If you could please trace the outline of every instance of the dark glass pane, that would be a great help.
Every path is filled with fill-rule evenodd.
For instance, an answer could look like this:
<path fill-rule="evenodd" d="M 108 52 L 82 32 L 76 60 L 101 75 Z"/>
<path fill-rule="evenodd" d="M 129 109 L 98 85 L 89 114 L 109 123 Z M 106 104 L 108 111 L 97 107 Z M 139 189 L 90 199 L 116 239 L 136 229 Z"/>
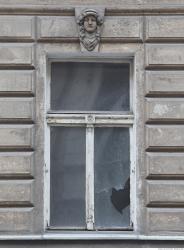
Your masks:
<path fill-rule="evenodd" d="M 129 184 L 130 178 L 130 157 L 129 134 L 129 128 L 95 128 L 95 227 L 98 229 L 116 229 L 130 226 L 130 188 Z"/>
<path fill-rule="evenodd" d="M 60 110 L 69 111 L 71 110 L 76 111 L 129 111 L 129 64 L 109 63 L 64 62 L 56 62 L 51 64 L 51 109 L 56 111 Z"/>
<path fill-rule="evenodd" d="M 51 165 L 50 169 L 51 173 L 51 177 L 50 204 L 50 225 L 54 227 L 73 228 L 85 228 L 85 128 L 75 128 L 67 127 L 69 128 L 59 127 L 51 127 Z"/>

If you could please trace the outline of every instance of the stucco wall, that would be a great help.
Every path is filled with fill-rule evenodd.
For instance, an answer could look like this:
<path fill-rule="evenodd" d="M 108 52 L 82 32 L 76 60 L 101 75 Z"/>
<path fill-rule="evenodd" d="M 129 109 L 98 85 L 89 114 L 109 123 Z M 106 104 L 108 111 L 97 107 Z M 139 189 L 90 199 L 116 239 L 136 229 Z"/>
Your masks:
<path fill-rule="evenodd" d="M 106 8 L 99 53 L 111 53 L 125 55 L 130 54 L 134 56 L 135 62 L 135 113 L 137 128 L 136 139 L 136 169 L 135 200 L 136 206 L 134 232 L 118 234 L 117 238 L 137 238 L 150 239 L 159 236 L 175 236 L 184 240 L 184 135 L 184 44 L 184 1 L 154 0 L 136 0 L 94 1 L 24 0 L 0 0 L 0 7 L 0 239 L 4 235 L 36 235 L 43 238 L 44 232 L 44 182 L 45 160 L 44 153 L 46 140 L 44 131 L 45 117 L 45 94 L 47 71 L 47 57 L 55 55 L 62 56 L 62 53 L 74 54 L 79 52 L 80 50 L 74 11 L 76 6 L 102 6 Z M 45 237 L 53 238 L 51 233 L 45 233 Z M 73 239 L 79 236 L 74 234 Z"/>

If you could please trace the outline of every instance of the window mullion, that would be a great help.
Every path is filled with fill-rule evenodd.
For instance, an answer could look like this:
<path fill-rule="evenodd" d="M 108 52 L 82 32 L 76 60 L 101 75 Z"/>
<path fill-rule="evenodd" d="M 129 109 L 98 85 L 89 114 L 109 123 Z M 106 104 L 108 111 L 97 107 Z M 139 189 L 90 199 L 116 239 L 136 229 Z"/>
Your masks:
<path fill-rule="evenodd" d="M 88 124 L 86 128 L 86 221 L 87 229 L 89 230 L 93 230 L 94 228 L 94 126 L 90 124 Z"/>

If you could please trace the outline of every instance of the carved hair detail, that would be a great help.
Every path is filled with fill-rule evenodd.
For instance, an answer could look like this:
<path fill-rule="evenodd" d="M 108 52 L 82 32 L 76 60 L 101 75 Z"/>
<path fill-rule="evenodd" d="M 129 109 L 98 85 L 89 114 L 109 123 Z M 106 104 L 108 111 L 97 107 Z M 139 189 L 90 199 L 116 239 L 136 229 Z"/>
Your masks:
<path fill-rule="evenodd" d="M 97 11 L 92 9 L 87 9 L 83 11 L 77 19 L 77 22 L 81 27 L 84 23 L 84 18 L 90 15 L 94 16 L 96 18 L 97 24 L 98 25 L 100 25 L 100 27 L 103 23 L 103 18 L 99 15 Z"/>

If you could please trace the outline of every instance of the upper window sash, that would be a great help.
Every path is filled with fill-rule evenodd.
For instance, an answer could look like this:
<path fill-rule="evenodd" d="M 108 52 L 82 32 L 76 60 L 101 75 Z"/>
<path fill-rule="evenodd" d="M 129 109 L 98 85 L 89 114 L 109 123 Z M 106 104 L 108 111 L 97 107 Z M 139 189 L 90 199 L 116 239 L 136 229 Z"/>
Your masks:
<path fill-rule="evenodd" d="M 134 65 L 133 61 L 131 57 L 127 58 L 118 57 L 118 55 L 96 55 L 91 58 L 81 55 L 77 57 L 70 57 L 55 59 L 50 58 L 48 61 L 48 69 L 47 94 L 47 113 L 85 113 L 83 112 L 90 113 L 116 113 L 133 112 L 134 109 L 133 104 L 133 74 L 134 68 L 133 70 Z M 126 92 L 127 97 L 129 100 L 129 108 L 125 108 L 125 107 L 121 109 L 117 108 L 117 109 L 113 107 L 111 111 L 110 105 L 107 109 L 103 107 L 99 109 L 99 107 L 95 109 L 87 107 L 87 109 L 73 106 L 75 108 L 70 107 L 71 105 L 67 106 L 65 102 L 63 105 L 63 101 L 65 96 L 62 97 L 62 104 L 61 108 L 55 108 L 51 105 L 53 101 L 51 103 L 52 98 L 57 96 L 58 94 L 61 98 L 60 92 L 53 93 L 53 89 L 50 88 L 53 86 L 53 75 L 54 77 L 52 63 L 74 63 L 100 63 L 109 65 L 117 64 L 118 68 L 118 75 L 121 83 L 121 73 L 123 79 L 124 65 L 126 68 L 129 64 L 129 74 L 127 70 L 125 78 L 129 77 L 129 80 L 125 80 L 129 82 L 129 87 Z M 118 96 L 120 95 L 125 96 L 125 91 L 120 89 L 115 86 L 114 90 L 118 89 Z M 120 72 L 119 66 L 122 65 L 122 72 Z M 113 85 L 118 81 L 111 80 Z M 59 77 L 64 77 L 63 72 Z M 82 96 L 85 96 L 85 91 L 82 93 Z M 106 76 L 106 81 L 110 78 Z M 91 101 L 88 97 L 86 101 Z M 110 96 L 110 102 L 113 100 Z M 70 85 L 68 81 L 67 80 L 67 85 Z M 77 96 L 77 100 L 81 100 Z M 90 93 L 86 94 L 89 98 L 89 94 Z M 99 101 L 101 99 L 98 95 Z M 65 74 L 65 77 L 69 74 Z M 64 93 L 62 90 L 62 96 Z M 73 90 L 72 93 L 76 93 Z M 106 95 L 105 91 L 103 95 Z M 91 97 L 92 92 L 90 92 Z M 68 75 L 72 75 L 71 73 Z M 62 80 L 64 81 L 68 79 Z M 73 102 L 73 98 L 71 96 Z M 117 96 L 117 91 L 116 94 Z"/>

